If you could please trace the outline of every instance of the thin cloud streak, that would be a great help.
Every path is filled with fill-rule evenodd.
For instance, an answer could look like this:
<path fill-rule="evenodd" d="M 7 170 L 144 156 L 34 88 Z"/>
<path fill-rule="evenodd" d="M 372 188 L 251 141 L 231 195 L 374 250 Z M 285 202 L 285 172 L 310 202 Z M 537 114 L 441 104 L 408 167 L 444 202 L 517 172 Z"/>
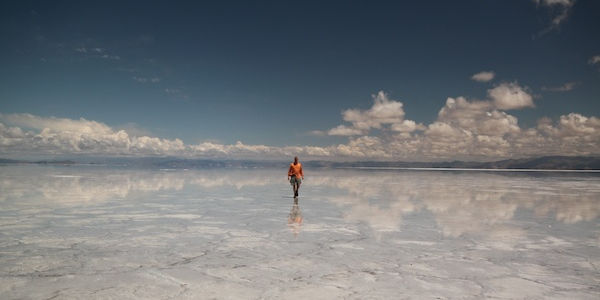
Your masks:
<path fill-rule="evenodd" d="M 568 82 L 564 84 L 559 86 L 549 87 L 541 87 L 542 91 L 559 92 L 564 92 L 573 90 L 578 84 L 577 82 Z"/>
<path fill-rule="evenodd" d="M 161 79 L 157 77 L 148 78 L 144 77 L 133 76 L 132 79 L 140 83 L 145 83 L 149 82 L 152 83 L 157 83 L 161 81 Z"/>

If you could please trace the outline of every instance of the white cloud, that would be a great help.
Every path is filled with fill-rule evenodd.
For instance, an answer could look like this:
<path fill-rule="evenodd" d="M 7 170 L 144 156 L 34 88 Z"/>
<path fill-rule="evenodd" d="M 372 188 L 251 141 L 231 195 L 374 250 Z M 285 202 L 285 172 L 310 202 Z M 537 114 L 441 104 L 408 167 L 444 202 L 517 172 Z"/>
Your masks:
<path fill-rule="evenodd" d="M 298 147 L 274 147 L 263 145 L 248 145 L 240 142 L 230 145 L 210 142 L 206 142 L 194 145 L 186 145 L 179 139 L 166 139 L 149 136 L 132 135 L 125 130 L 115 130 L 106 124 L 81 118 L 78 120 L 65 118 L 43 117 L 27 114 L 0 114 L 0 154 L 82 154 L 105 155 L 169 155 L 187 157 L 210 157 L 263 158 L 286 157 L 293 155 L 300 155 L 314 157 L 328 157 L 332 155 L 327 148 L 310 146 Z"/>
<path fill-rule="evenodd" d="M 495 73 L 492 71 L 483 71 L 478 73 L 477 73 L 472 76 L 471 79 L 475 81 L 482 82 L 488 82 L 495 78 Z"/>
<path fill-rule="evenodd" d="M 569 113 L 571 114 L 561 116 L 559 122 L 558 130 L 557 132 L 560 136 L 565 137 L 570 137 L 572 138 L 580 136 L 585 139 L 590 140 L 597 137 L 600 133 L 598 131 L 600 128 L 600 119 L 593 117 L 586 117 L 582 115 L 574 113 Z"/>
<path fill-rule="evenodd" d="M 563 115 L 555 122 L 547 118 L 541 118 L 536 126 L 531 128 L 521 127 L 516 117 L 504 110 L 534 106 L 531 97 L 523 88 L 514 83 L 504 83 L 488 91 L 489 100 L 470 100 L 464 97 L 448 98 L 439 112 L 436 120 L 429 124 L 421 124 L 405 119 L 401 103 L 389 99 L 381 93 L 374 97 L 376 101 L 369 110 L 344 110 L 344 117 L 352 125 L 341 125 L 327 131 L 316 131 L 320 134 L 349 136 L 346 143 L 322 147 L 314 146 L 288 146 L 248 145 L 240 141 L 233 144 L 223 144 L 219 142 L 205 142 L 197 144 L 186 144 L 178 139 L 165 139 L 152 136 L 138 127 L 133 130 L 127 127 L 118 129 L 93 120 L 44 117 L 27 114 L 0 114 L 0 154 L 81 154 L 104 155 L 168 155 L 186 157 L 221 158 L 248 158 L 265 159 L 286 158 L 296 155 L 304 158 L 340 160 L 346 159 L 421 160 L 496 160 L 501 158 L 547 155 L 600 155 L 600 118 L 573 113 Z M 371 128 L 381 129 L 372 136 Z M 369 125 L 355 125 L 352 121 Z M 392 111 L 382 111 L 382 106 Z"/>
<path fill-rule="evenodd" d="M 121 130 L 125 130 L 130 136 L 149 136 L 153 135 L 151 131 L 148 130 L 133 122 L 128 122 L 117 127 L 113 129 L 117 131 Z"/>
<path fill-rule="evenodd" d="M 362 136 L 357 138 L 351 138 L 347 144 L 341 144 L 334 147 L 330 152 L 334 155 L 339 155 L 348 157 L 359 158 L 390 158 L 391 154 L 385 150 L 385 146 L 380 138 L 376 137 L 368 136 Z"/>
<path fill-rule="evenodd" d="M 596 55 L 596 56 L 591 57 L 588 61 L 589 64 L 594 65 L 600 63 L 600 55 Z"/>
<path fill-rule="evenodd" d="M 366 134 L 370 129 L 387 129 L 388 125 L 392 131 L 403 132 L 411 132 L 417 130 L 424 130 L 425 126 L 421 124 L 417 124 L 413 121 L 404 119 L 405 113 L 403 109 L 403 103 L 401 102 L 389 99 L 388 95 L 382 91 L 372 96 L 373 100 L 373 105 L 368 110 L 352 109 L 348 109 L 342 112 L 343 120 L 347 122 L 351 123 L 351 127 L 343 124 L 328 130 L 328 135 L 353 136 Z"/>
<path fill-rule="evenodd" d="M 559 123 L 555 125 L 549 120 L 536 128 L 521 128 L 516 117 L 504 111 L 529 107 L 534 107 L 533 98 L 526 89 L 515 83 L 503 83 L 488 91 L 489 100 L 468 100 L 464 97 L 448 98 L 445 105 L 439 111 L 437 120 L 426 126 L 410 120 L 397 121 L 391 124 L 390 130 L 399 134 L 390 135 L 383 132 L 381 136 L 367 144 L 362 138 L 371 137 L 352 132 L 353 136 L 348 144 L 338 145 L 331 152 L 341 156 L 351 156 L 359 159 L 372 156 L 381 159 L 431 160 L 452 159 L 496 159 L 514 157 L 545 155 L 596 155 L 600 153 L 600 129 L 597 118 L 574 114 L 561 116 Z M 341 126 L 346 132 L 357 127 Z M 365 111 L 358 111 L 357 115 L 364 115 Z"/>
<path fill-rule="evenodd" d="M 416 131 L 417 130 L 425 130 L 426 127 L 423 124 L 419 123 L 418 124 L 414 121 L 410 120 L 404 120 L 400 123 L 395 123 L 391 125 L 391 129 L 392 131 L 401 132 L 407 133 Z"/>
<path fill-rule="evenodd" d="M 526 89 L 520 86 L 516 83 L 503 83 L 493 88 L 488 90 L 488 96 L 492 99 L 494 104 L 496 108 L 503 110 L 521 109 L 528 107 L 534 107 L 533 98 L 526 90 Z"/>
<path fill-rule="evenodd" d="M 537 144 L 532 145 L 528 145 L 527 152 L 534 153 L 540 148 L 545 148 L 549 152 L 553 154 L 569 153 L 572 155 L 581 155 L 598 154 L 598 149 L 600 146 L 600 120 L 596 117 L 588 117 L 575 113 L 561 116 L 555 125 L 549 118 L 544 118 L 539 120 L 537 128 L 531 132 L 536 134 Z"/>
<path fill-rule="evenodd" d="M 102 134 L 112 133 L 112 129 L 105 124 L 94 121 L 89 121 L 83 118 L 77 120 L 65 118 L 59 118 L 51 117 L 47 118 L 25 113 L 22 114 L 0 114 L 0 120 L 13 125 L 20 126 L 27 129 L 48 130 L 63 132 L 93 133 Z"/>
<path fill-rule="evenodd" d="M 461 130 L 465 130 L 472 133 L 490 136 L 502 136 L 508 133 L 520 131 L 516 118 L 494 108 L 493 102 L 487 101 L 469 101 L 462 96 L 457 98 L 448 98 L 445 105 L 438 114 L 438 121 L 443 122 Z"/>
<path fill-rule="evenodd" d="M 542 87 L 541 89 L 544 91 L 560 92 L 564 92 L 573 90 L 578 83 L 576 82 L 568 82 L 564 84 L 559 86 L 551 87 Z"/>
<path fill-rule="evenodd" d="M 363 111 L 356 109 L 348 109 L 342 113 L 344 120 L 352 123 L 355 128 L 363 130 L 367 130 L 373 128 L 381 128 L 381 124 L 391 124 L 401 122 L 405 114 L 402 103 L 397 101 L 391 100 L 388 97 L 382 90 L 377 95 L 373 95 L 374 103 L 370 109 Z"/>
<path fill-rule="evenodd" d="M 329 135 L 346 136 L 361 135 L 365 132 L 362 130 L 344 125 L 340 125 L 336 127 L 329 130 L 328 130 L 327 134 Z"/>
<path fill-rule="evenodd" d="M 486 112 L 492 110 L 494 107 L 490 101 L 469 101 L 463 97 L 451 98 L 450 96 L 446 101 L 445 106 L 441 108 L 438 114 L 438 120 L 449 123 L 458 123 L 459 126 L 465 127 L 470 125 L 475 122 L 478 118 Z"/>
<path fill-rule="evenodd" d="M 26 129 L 30 129 L 34 131 L 17 130 L 13 127 L 0 126 L 0 143 L 3 147 L 4 152 L 11 151 L 23 151 L 47 153 L 78 153 L 126 155 L 131 154 L 178 154 L 185 148 L 183 143 L 180 139 L 170 140 L 146 136 L 132 137 L 124 130 L 117 131 L 102 123 L 82 118 L 78 120 L 52 117 L 48 118 L 27 114 L 1 114 L 0 119 L 3 123 L 15 125 Z"/>

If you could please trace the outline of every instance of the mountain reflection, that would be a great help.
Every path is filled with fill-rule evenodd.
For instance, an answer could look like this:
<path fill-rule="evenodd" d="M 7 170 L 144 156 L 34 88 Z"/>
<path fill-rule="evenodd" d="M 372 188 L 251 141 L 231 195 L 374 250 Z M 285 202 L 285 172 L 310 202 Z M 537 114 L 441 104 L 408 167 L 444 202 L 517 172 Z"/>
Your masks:
<path fill-rule="evenodd" d="M 417 212 L 430 213 L 445 235 L 458 236 L 465 233 L 485 231 L 493 226 L 496 230 L 512 231 L 502 224 L 514 218 L 519 209 L 528 211 L 537 217 L 550 217 L 567 224 L 595 220 L 600 215 L 600 178 L 596 176 L 580 175 L 555 177 L 551 176 L 540 177 L 479 172 L 433 172 L 411 171 L 385 172 L 341 170 L 313 170 L 308 175 L 301 192 L 303 199 L 309 199 L 319 193 L 319 199 L 324 199 L 339 207 L 346 221 L 367 223 L 374 231 L 399 231 L 406 216 Z M 42 202 L 46 205 L 92 205 L 117 199 L 127 199 L 141 193 L 171 192 L 190 188 L 192 193 L 202 194 L 215 189 L 231 196 L 243 195 L 246 188 L 259 187 L 266 189 L 289 189 L 282 170 L 205 170 L 183 171 L 134 170 L 103 168 L 66 168 L 3 166 L 0 173 L 0 201 L 5 207 L 29 205 Z M 294 204 L 289 216 L 290 223 L 299 225 L 302 221 L 302 215 L 298 206 Z"/>

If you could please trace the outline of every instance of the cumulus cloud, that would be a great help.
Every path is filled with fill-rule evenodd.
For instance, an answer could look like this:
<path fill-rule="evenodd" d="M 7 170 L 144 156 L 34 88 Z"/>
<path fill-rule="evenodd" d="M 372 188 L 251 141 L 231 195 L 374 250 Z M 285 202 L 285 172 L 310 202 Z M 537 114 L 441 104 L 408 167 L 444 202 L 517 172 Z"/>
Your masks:
<path fill-rule="evenodd" d="M 373 100 L 373 105 L 368 110 L 352 109 L 348 109 L 342 112 L 343 120 L 352 124 L 350 126 L 342 124 L 327 131 L 328 135 L 351 136 L 362 135 L 367 133 L 372 129 L 388 129 L 398 132 L 411 132 L 417 130 L 422 130 L 425 128 L 422 124 L 418 124 L 413 121 L 404 119 L 405 114 L 402 102 L 391 100 L 385 92 L 381 91 L 372 96 Z"/>
<path fill-rule="evenodd" d="M 393 123 L 390 128 L 392 131 L 399 132 L 407 133 L 412 132 L 418 130 L 425 130 L 426 127 L 424 125 L 411 120 L 404 120 L 400 123 Z"/>
<path fill-rule="evenodd" d="M 492 71 L 483 71 L 472 75 L 471 79 L 475 81 L 482 82 L 488 82 L 495 78 L 495 73 Z"/>
<path fill-rule="evenodd" d="M 469 101 L 462 96 L 457 98 L 448 98 L 445 105 L 438 114 L 438 118 L 437 122 L 442 122 L 450 125 L 455 128 L 466 130 L 475 134 L 491 136 L 502 136 L 511 132 L 519 132 L 519 127 L 515 117 L 494 108 L 493 103 L 486 101 Z"/>
<path fill-rule="evenodd" d="M 157 154 L 179 154 L 185 147 L 182 141 L 178 139 L 171 140 L 145 136 L 133 137 L 123 130 L 115 130 L 103 123 L 87 120 L 83 118 L 77 120 L 52 117 L 48 118 L 27 114 L 1 114 L 0 119 L 0 142 L 3 152 L 28 152 L 57 154 L 68 153 L 105 154 L 121 155 L 138 154 L 152 155 Z M 10 124 L 17 127 L 9 127 L 2 123 Z"/>
<path fill-rule="evenodd" d="M 405 113 L 403 109 L 403 103 L 389 99 L 387 94 L 382 91 L 375 95 L 373 95 L 374 103 L 370 109 L 363 111 L 356 109 L 350 109 L 346 110 L 342 113 L 344 121 L 351 122 L 356 129 L 367 130 L 373 128 L 381 128 L 381 124 L 391 124 L 403 121 Z"/>
<path fill-rule="evenodd" d="M 207 157 L 268 158 L 287 157 L 291 154 L 301 155 L 307 157 L 329 157 L 333 155 L 328 148 L 310 146 L 298 147 L 275 147 L 263 145 L 247 145 L 240 141 L 234 144 L 228 145 L 212 142 L 208 142 L 192 145 L 185 144 L 179 139 L 167 139 L 149 136 L 142 136 L 129 133 L 125 130 L 117 130 L 103 123 L 89 120 L 83 118 L 75 119 L 36 116 L 31 114 L 0 114 L 0 154 L 79 154 L 102 155 L 168 155 L 186 157 Z"/>
<path fill-rule="evenodd" d="M 389 127 L 390 131 L 377 137 L 368 136 L 366 131 L 361 135 L 353 131 L 349 143 L 335 146 L 330 152 L 340 156 L 352 156 L 360 158 L 372 156 L 382 159 L 432 160 L 449 159 L 497 159 L 501 158 L 546 155 L 599 155 L 600 135 L 596 117 L 588 117 L 574 113 L 561 116 L 559 122 L 554 123 L 549 119 L 543 119 L 536 128 L 521 128 L 516 117 L 506 111 L 534 107 L 533 98 L 526 88 L 514 82 L 501 84 L 488 91 L 486 100 L 470 100 L 464 97 L 448 98 L 438 114 L 438 118 L 429 125 L 418 124 L 414 121 L 397 118 Z M 350 126 L 339 126 L 347 131 L 360 127 L 354 124 Z M 365 116 L 367 111 L 354 111 L 355 115 Z"/>
<path fill-rule="evenodd" d="M 503 110 L 520 109 L 528 107 L 534 107 L 533 98 L 526 90 L 527 89 L 522 87 L 515 83 L 503 83 L 493 88 L 488 90 L 488 96 L 492 99 L 495 106 L 496 107 Z"/>
<path fill-rule="evenodd" d="M 165 155 L 186 157 L 275 159 L 298 155 L 305 158 L 338 160 L 343 159 L 359 160 L 366 159 L 391 160 L 494 160 L 503 158 L 548 155 L 600 155 L 600 121 L 598 117 L 572 113 L 561 116 L 555 121 L 548 118 L 541 118 L 536 126 L 529 128 L 520 126 L 517 117 L 506 111 L 533 107 L 532 97 L 524 88 L 515 83 L 504 83 L 488 90 L 488 99 L 476 100 L 463 97 L 449 97 L 438 113 L 437 119 L 429 124 L 422 124 L 406 119 L 402 103 L 390 99 L 382 92 L 375 95 L 372 107 L 366 110 L 351 109 L 343 112 L 342 116 L 349 124 L 338 126 L 327 131 L 315 131 L 319 134 L 348 136 L 348 142 L 323 147 L 315 146 L 286 146 L 250 145 L 239 141 L 233 144 L 224 144 L 217 142 L 205 142 L 197 144 L 186 144 L 178 139 L 166 139 L 152 136 L 147 132 L 125 128 L 118 129 L 94 120 L 45 117 L 28 114 L 0 114 L 0 154 L 69 154 L 114 155 Z M 373 128 L 380 130 L 371 132 Z"/>
<path fill-rule="evenodd" d="M 448 154 L 452 153 L 466 157 L 475 156 L 504 157 L 510 150 L 510 136 L 518 135 L 521 131 L 517 118 L 497 109 L 494 101 L 470 101 L 463 97 L 456 98 L 448 98 L 445 105 L 438 114 L 438 119 L 425 129 L 425 137 L 423 141 L 423 146 L 429 154 L 448 157 Z"/>
<path fill-rule="evenodd" d="M 332 149 L 331 153 L 349 157 L 366 158 L 392 158 L 392 154 L 385 150 L 385 146 L 384 142 L 381 138 L 372 136 L 362 136 L 357 138 L 351 138 L 347 144 L 341 144 Z"/>

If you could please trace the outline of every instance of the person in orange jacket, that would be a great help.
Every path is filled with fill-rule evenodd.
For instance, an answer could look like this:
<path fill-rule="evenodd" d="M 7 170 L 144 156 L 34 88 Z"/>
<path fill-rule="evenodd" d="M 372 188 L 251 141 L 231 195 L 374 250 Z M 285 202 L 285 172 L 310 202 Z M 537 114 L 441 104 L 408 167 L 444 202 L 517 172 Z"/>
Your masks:
<path fill-rule="evenodd" d="M 298 156 L 294 157 L 294 162 L 290 164 L 290 166 L 288 170 L 288 179 L 292 185 L 294 194 L 294 198 L 298 198 L 298 191 L 302 182 L 303 179 L 304 181 L 304 177 L 302 168 L 302 164 L 298 162 Z"/>

